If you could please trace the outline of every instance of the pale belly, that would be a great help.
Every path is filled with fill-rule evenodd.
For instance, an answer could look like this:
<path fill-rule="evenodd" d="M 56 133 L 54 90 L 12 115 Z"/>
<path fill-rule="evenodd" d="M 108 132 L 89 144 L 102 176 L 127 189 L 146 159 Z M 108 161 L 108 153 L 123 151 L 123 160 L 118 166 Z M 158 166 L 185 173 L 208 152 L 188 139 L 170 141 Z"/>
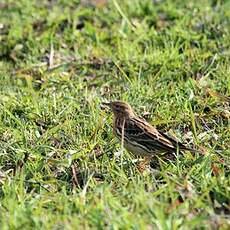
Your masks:
<path fill-rule="evenodd" d="M 156 151 L 153 151 L 149 152 L 146 150 L 144 150 L 144 149 L 134 145 L 127 143 L 129 142 L 124 141 L 124 147 L 135 156 L 143 156 L 141 157 L 150 156 L 154 156 L 155 153 L 156 155 Z"/>

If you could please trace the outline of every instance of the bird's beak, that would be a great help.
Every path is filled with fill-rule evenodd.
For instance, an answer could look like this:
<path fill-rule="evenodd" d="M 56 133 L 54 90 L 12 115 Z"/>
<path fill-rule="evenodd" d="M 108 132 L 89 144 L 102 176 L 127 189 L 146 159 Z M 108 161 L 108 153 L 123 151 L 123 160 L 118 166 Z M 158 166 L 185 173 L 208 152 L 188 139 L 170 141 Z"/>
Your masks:
<path fill-rule="evenodd" d="M 101 105 L 101 109 L 105 109 L 109 107 L 110 109 L 111 107 L 111 103 L 109 102 L 102 102 Z"/>

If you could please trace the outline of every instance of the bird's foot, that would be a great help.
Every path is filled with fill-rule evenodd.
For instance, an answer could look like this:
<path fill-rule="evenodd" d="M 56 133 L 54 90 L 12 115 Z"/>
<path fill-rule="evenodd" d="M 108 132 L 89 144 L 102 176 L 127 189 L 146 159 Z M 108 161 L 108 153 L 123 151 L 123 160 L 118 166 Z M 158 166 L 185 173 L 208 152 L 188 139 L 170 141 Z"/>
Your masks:
<path fill-rule="evenodd" d="M 137 168 L 140 173 L 144 173 L 145 170 L 146 172 L 146 170 L 150 165 L 151 158 L 149 157 L 144 158 L 141 162 L 140 160 L 139 163 L 138 161 Z"/>

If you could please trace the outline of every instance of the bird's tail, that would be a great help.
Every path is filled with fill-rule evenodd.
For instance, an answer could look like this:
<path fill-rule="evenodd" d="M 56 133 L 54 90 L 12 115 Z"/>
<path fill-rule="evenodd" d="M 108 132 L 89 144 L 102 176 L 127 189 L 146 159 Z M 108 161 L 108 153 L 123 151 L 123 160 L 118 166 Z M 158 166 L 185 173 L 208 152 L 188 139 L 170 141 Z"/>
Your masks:
<path fill-rule="evenodd" d="M 192 153 L 197 153 L 201 154 L 201 151 L 193 148 L 189 148 L 183 145 L 178 147 L 180 148 L 179 149 L 183 151 L 188 151 Z"/>

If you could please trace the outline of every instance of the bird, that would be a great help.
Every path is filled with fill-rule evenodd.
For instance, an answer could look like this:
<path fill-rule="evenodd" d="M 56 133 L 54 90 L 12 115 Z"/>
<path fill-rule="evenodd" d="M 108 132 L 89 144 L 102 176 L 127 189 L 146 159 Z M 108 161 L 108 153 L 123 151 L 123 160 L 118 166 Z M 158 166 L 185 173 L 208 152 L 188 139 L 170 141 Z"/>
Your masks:
<path fill-rule="evenodd" d="M 113 124 L 113 133 L 121 140 L 121 144 L 130 152 L 137 157 L 142 157 L 146 159 L 145 163 L 150 161 L 153 157 L 158 156 L 163 156 L 165 155 L 172 159 L 175 157 L 175 153 L 183 151 L 189 151 L 193 153 L 197 151 L 197 150 L 187 147 L 183 144 L 164 133 L 158 130 L 144 119 L 136 115 L 136 114 L 132 108 L 127 102 L 121 101 L 111 101 L 109 102 L 103 102 L 102 105 L 104 107 L 109 107 L 112 111 L 114 115 Z"/>

